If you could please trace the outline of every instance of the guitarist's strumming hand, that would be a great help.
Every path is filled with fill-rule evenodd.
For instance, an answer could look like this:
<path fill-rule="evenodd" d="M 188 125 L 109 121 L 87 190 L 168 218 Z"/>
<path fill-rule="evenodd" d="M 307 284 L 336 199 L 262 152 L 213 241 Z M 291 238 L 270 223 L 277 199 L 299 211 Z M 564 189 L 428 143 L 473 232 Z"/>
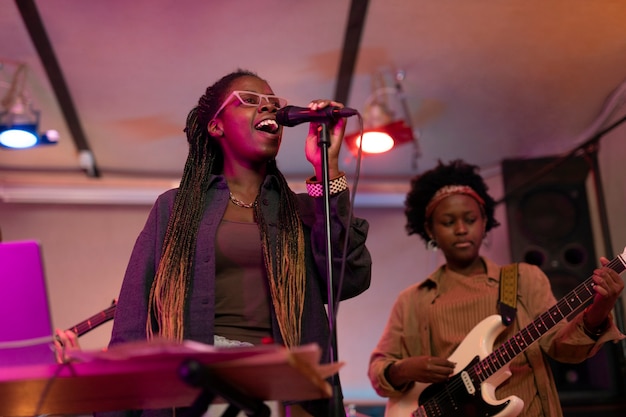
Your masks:
<path fill-rule="evenodd" d="M 592 334 L 600 332 L 606 328 L 607 324 L 607 319 L 624 288 L 624 282 L 616 271 L 611 268 L 606 266 L 610 261 L 606 257 L 601 257 L 600 260 L 602 267 L 595 269 L 592 277 L 595 284 L 593 288 L 596 293 L 592 304 L 586 309 L 583 317 L 583 321 L 585 329 Z"/>
<path fill-rule="evenodd" d="M 413 381 L 425 383 L 437 383 L 446 381 L 453 373 L 456 364 L 447 359 L 430 356 L 415 356 L 400 360 L 396 362 L 388 368 L 387 375 L 388 381 L 394 386 L 399 387 Z"/>

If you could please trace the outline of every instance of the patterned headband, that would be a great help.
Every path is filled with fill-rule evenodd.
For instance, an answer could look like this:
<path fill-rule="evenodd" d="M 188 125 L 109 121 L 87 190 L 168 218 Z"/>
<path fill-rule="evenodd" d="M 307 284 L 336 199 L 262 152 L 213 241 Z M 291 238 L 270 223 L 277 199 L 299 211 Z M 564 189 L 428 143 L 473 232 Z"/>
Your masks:
<path fill-rule="evenodd" d="M 442 200 L 451 195 L 458 194 L 468 195 L 476 200 L 481 206 L 482 209 L 485 204 L 484 200 L 470 187 L 465 185 L 448 185 L 439 189 L 433 196 L 429 202 L 426 207 L 425 214 L 425 218 L 429 219 L 433 212 L 435 208 Z"/>

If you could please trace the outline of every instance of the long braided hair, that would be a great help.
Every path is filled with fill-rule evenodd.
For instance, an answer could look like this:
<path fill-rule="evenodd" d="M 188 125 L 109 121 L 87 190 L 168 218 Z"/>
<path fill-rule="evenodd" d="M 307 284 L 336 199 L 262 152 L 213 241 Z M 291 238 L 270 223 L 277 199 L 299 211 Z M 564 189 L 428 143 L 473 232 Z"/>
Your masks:
<path fill-rule="evenodd" d="M 185 325 L 185 308 L 193 275 L 194 259 L 198 230 L 207 202 L 208 183 L 211 174 L 220 174 L 223 169 L 223 154 L 218 142 L 209 135 L 207 126 L 217 109 L 230 92 L 232 83 L 238 78 L 249 76 L 259 78 L 255 73 L 240 69 L 223 77 L 207 89 L 195 107 L 188 113 L 185 131 L 189 145 L 189 151 L 182 177 L 167 227 L 160 261 L 149 293 L 146 329 L 148 339 L 158 337 L 179 341 L 183 341 Z M 288 186 L 287 181 L 277 167 L 275 159 L 267 164 L 267 173 L 277 176 L 281 196 L 278 213 L 279 219 L 277 241 L 273 244 L 259 204 L 254 208 L 260 232 L 265 265 L 270 283 L 272 301 L 284 342 L 290 347 L 299 344 L 301 336 L 301 324 L 305 285 L 304 234 L 298 211 L 296 196 Z"/>

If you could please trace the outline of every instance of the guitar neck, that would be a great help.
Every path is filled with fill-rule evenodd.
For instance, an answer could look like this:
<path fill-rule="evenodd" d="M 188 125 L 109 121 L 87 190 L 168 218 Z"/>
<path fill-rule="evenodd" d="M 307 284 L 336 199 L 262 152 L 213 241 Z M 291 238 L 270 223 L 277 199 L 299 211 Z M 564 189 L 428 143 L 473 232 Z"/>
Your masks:
<path fill-rule="evenodd" d="M 592 300 L 595 294 L 593 288 L 595 284 L 592 278 L 590 277 L 565 296 L 546 312 L 542 314 L 515 335 L 503 343 L 490 354 L 473 366 L 472 370 L 481 382 L 488 378 L 525 350 L 558 323 L 576 312 Z M 620 255 L 610 262 L 607 266 L 619 273 L 623 272 L 626 268 L 624 261 Z"/>
<path fill-rule="evenodd" d="M 113 319 L 116 306 L 116 302 L 110 306 L 110 307 L 87 319 L 68 329 L 74 332 L 77 336 L 81 336 L 93 329 L 108 321 Z"/>

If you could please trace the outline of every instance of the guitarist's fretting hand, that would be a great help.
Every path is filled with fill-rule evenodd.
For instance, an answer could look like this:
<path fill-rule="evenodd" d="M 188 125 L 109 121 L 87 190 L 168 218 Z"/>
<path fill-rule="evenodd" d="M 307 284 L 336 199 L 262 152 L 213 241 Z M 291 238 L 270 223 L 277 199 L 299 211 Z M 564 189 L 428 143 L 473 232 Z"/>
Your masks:
<path fill-rule="evenodd" d="M 116 310 L 117 300 L 113 300 L 112 304 L 107 308 L 66 330 L 56 329 L 54 340 L 55 348 L 55 355 L 58 363 L 65 363 L 69 361 L 69 357 L 68 352 L 74 350 L 79 350 L 80 346 L 78 342 L 78 338 L 97 327 L 113 319 Z"/>
<path fill-rule="evenodd" d="M 57 363 L 64 363 L 68 362 L 69 358 L 68 353 L 73 350 L 80 350 L 77 334 L 70 330 L 66 330 L 56 329 L 56 336 L 54 341 L 55 347 L 55 355 Z"/>
<path fill-rule="evenodd" d="M 603 266 L 594 270 L 593 276 L 593 280 L 596 285 L 593 287 L 596 294 L 592 305 L 588 307 L 584 314 L 584 326 L 591 332 L 595 332 L 606 327 L 607 319 L 624 288 L 624 282 L 616 271 L 606 266 L 610 261 L 606 257 L 601 257 L 600 261 Z"/>
<path fill-rule="evenodd" d="M 446 381 L 453 373 L 456 364 L 446 359 L 429 356 L 415 356 L 400 360 L 392 365 L 388 370 L 387 375 L 390 383 L 397 387 L 402 386 L 410 382 L 415 381 L 425 383 L 436 383 Z"/>

